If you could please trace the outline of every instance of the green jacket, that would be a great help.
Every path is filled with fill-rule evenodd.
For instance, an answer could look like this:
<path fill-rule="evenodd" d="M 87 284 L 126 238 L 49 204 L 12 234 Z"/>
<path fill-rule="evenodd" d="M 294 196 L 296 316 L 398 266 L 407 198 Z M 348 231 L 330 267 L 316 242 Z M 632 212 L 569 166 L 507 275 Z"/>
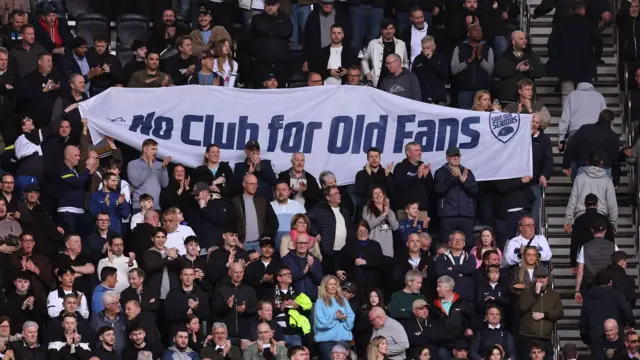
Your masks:
<path fill-rule="evenodd" d="M 541 62 L 540 57 L 532 52 L 529 47 L 525 49 L 524 53 L 519 59 L 513 52 L 513 48 L 510 47 L 495 61 L 496 65 L 494 71 L 494 75 L 499 78 L 497 98 L 501 101 L 515 101 L 518 97 L 517 86 L 517 82 L 523 79 L 535 80 L 544 76 L 545 72 L 544 64 Z M 519 72 L 516 68 L 516 64 L 526 60 L 529 62 L 529 70 L 525 72 Z"/>
<path fill-rule="evenodd" d="M 243 355 L 243 360 L 263 360 L 265 359 L 261 352 L 259 351 L 257 345 L 257 341 L 249 346 Z M 284 346 L 278 344 L 276 353 L 275 360 L 288 360 L 287 353 L 287 348 Z"/>
<path fill-rule="evenodd" d="M 405 290 L 399 290 L 392 294 L 389 306 L 389 312 L 391 317 L 399 321 L 409 319 L 413 316 L 413 302 L 418 299 L 425 300 L 424 295 L 420 293 L 416 294 L 410 294 L 403 291 Z"/>
<path fill-rule="evenodd" d="M 557 292 L 551 289 L 547 289 L 539 294 L 535 294 L 535 281 L 531 285 L 524 289 L 519 300 L 519 308 L 521 312 L 521 316 L 519 333 L 521 336 L 532 337 L 551 340 L 554 323 L 563 317 L 564 312 L 560 296 Z M 544 317 L 540 320 L 534 320 L 532 316 L 532 312 L 540 312 L 544 313 Z"/>
<path fill-rule="evenodd" d="M 215 343 L 211 342 L 212 345 L 206 346 L 201 349 L 200 354 L 200 359 L 223 360 L 242 360 L 242 355 L 241 350 L 237 347 L 232 345 L 226 357 L 219 353 L 215 349 Z"/>

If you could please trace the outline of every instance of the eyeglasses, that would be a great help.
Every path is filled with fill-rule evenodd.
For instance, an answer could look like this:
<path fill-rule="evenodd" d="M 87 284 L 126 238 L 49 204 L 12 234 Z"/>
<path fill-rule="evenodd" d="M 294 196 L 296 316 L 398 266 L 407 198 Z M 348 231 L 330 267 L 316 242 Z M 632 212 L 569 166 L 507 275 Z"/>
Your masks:
<path fill-rule="evenodd" d="M 282 273 L 284 274 L 280 274 L 279 276 L 292 276 L 292 273 Z"/>
<path fill-rule="evenodd" d="M 524 227 L 534 227 L 534 224 L 533 223 L 529 223 L 527 224 L 519 224 L 519 226 Z"/>
<path fill-rule="evenodd" d="M 310 243 L 306 242 L 298 242 L 300 241 L 296 242 L 296 245 L 307 245 Z"/>
<path fill-rule="evenodd" d="M 395 60 L 393 60 L 389 62 L 384 63 L 388 66 L 398 61 L 397 59 Z"/>
<path fill-rule="evenodd" d="M 294 224 L 299 225 L 307 225 L 307 222 L 302 220 L 300 221 L 298 221 Z"/>

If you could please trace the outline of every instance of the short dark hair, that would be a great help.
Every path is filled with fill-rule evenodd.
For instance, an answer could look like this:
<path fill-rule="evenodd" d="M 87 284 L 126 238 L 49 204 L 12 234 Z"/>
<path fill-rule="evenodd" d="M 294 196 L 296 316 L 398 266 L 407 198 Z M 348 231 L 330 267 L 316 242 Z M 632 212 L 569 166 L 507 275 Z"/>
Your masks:
<path fill-rule="evenodd" d="M 414 5 L 414 6 L 410 8 L 409 13 L 409 14 L 413 15 L 412 14 L 417 11 L 421 11 L 424 12 L 424 11 L 420 6 L 416 5 Z"/>
<path fill-rule="evenodd" d="M 176 328 L 174 332 L 174 338 L 178 333 L 183 332 L 188 333 L 188 331 L 186 327 L 184 326 L 180 326 Z"/>
<path fill-rule="evenodd" d="M 524 78 L 526 79 L 522 79 L 517 82 L 517 87 L 518 89 L 522 89 L 525 86 L 532 86 L 535 84 L 530 79 Z"/>
<path fill-rule="evenodd" d="M 22 241 L 25 236 L 31 236 L 34 241 L 35 241 L 35 237 L 34 236 L 31 232 L 27 231 L 23 231 L 19 236 L 19 240 Z"/>
<path fill-rule="evenodd" d="M 588 157 L 588 162 L 590 166 L 594 166 L 599 167 L 603 164 L 603 162 L 602 158 L 598 152 L 594 151 L 595 152 L 591 152 Z"/>
<path fill-rule="evenodd" d="M 287 188 L 290 188 L 290 186 L 289 182 L 283 180 L 279 180 L 275 183 L 274 188 L 274 190 L 277 185 L 283 184 L 287 185 Z"/>
<path fill-rule="evenodd" d="M 105 211 L 101 211 L 97 214 L 96 218 L 96 220 L 98 216 L 107 216 L 110 220 L 110 216 L 109 212 Z"/>
<path fill-rule="evenodd" d="M 562 349 L 562 355 L 564 360 L 575 359 L 579 358 L 578 357 L 578 350 L 576 345 L 572 343 L 566 343 Z"/>
<path fill-rule="evenodd" d="M 343 30 L 344 32 L 344 29 L 342 25 L 337 23 L 334 23 L 331 27 L 330 29 L 339 28 Z"/>
<path fill-rule="evenodd" d="M 183 243 L 186 247 L 186 245 L 193 242 L 198 243 L 198 238 L 196 236 L 192 235 L 186 237 Z"/>
<path fill-rule="evenodd" d="M 106 34 L 102 34 L 102 33 L 94 36 L 93 41 L 94 43 L 103 42 L 108 43 L 109 41 L 109 40 Z"/>
<path fill-rule="evenodd" d="M 381 154 L 381 150 L 379 148 L 375 147 L 372 147 L 367 150 L 367 156 L 368 156 L 370 152 L 375 152 L 379 154 Z"/>
<path fill-rule="evenodd" d="M 184 45 L 184 42 L 187 40 L 191 41 L 191 39 L 189 35 L 180 35 L 176 40 L 176 47 L 178 47 L 178 48 Z"/>
<path fill-rule="evenodd" d="M 392 27 L 396 28 L 395 22 L 392 19 L 388 18 L 384 18 L 381 22 L 381 26 L 380 27 L 381 29 L 385 29 L 390 26 L 394 26 Z"/>
<path fill-rule="evenodd" d="M 52 55 L 51 54 L 47 52 L 42 52 L 44 53 L 39 54 L 37 58 L 38 61 L 42 60 L 43 58 L 47 56 L 52 57 Z"/>
<path fill-rule="evenodd" d="M 145 59 L 147 59 L 151 56 L 150 55 L 154 54 L 159 56 L 159 53 L 156 51 L 150 51 L 148 50 L 145 56 Z M 151 139 L 146 139 L 149 140 L 153 140 Z M 144 148 L 144 144 L 143 142 L 143 146 Z M 157 143 L 156 144 L 157 146 Z"/>
<path fill-rule="evenodd" d="M 142 148 L 144 148 L 148 146 L 156 146 L 159 144 L 154 139 L 148 138 L 149 139 L 145 139 L 142 144 Z M 148 51 L 147 56 L 149 53 Z"/>
<path fill-rule="evenodd" d="M 122 160 L 115 158 L 109 158 L 106 165 L 105 164 L 105 169 L 111 169 L 115 168 L 120 169 L 122 168 Z"/>
<path fill-rule="evenodd" d="M 76 273 L 72 266 L 63 266 L 58 269 L 57 274 L 58 277 L 61 277 L 66 274 L 70 274 L 75 275 Z"/>
<path fill-rule="evenodd" d="M 301 352 L 305 352 L 306 351 L 305 347 L 300 345 L 297 345 L 290 348 L 289 349 L 287 353 L 287 357 L 290 359 L 296 355 Z"/>
<path fill-rule="evenodd" d="M 605 126 L 609 128 L 611 127 L 615 118 L 615 114 L 609 109 L 605 109 L 600 112 L 597 122 L 597 124 Z"/>
<path fill-rule="evenodd" d="M 98 337 L 99 337 L 110 331 L 115 331 L 113 327 L 109 326 L 102 326 L 98 331 Z"/>
<path fill-rule="evenodd" d="M 129 269 L 129 274 L 132 273 L 136 273 L 139 277 L 144 278 L 145 278 L 146 274 L 143 269 L 139 268 L 135 268 L 130 270 Z"/>
<path fill-rule="evenodd" d="M 117 175 L 111 172 L 106 172 L 102 177 L 102 181 L 104 182 L 109 181 L 111 177 L 116 177 L 117 179 Z"/>
<path fill-rule="evenodd" d="M 626 252 L 625 251 L 617 250 L 619 251 L 615 251 L 611 256 L 611 260 L 612 264 L 618 264 L 622 261 L 624 261 L 628 260 L 628 256 Z"/>
<path fill-rule="evenodd" d="M 23 10 L 19 9 L 15 9 L 10 13 L 10 17 L 11 19 L 16 16 L 24 16 L 25 14 L 25 12 Z"/>
<path fill-rule="evenodd" d="M 545 349 L 543 343 L 537 340 L 532 340 L 529 347 L 529 351 L 531 351 L 535 349 L 545 351 Z"/>
<path fill-rule="evenodd" d="M 100 272 L 100 277 L 101 281 L 105 281 L 108 277 L 113 277 L 111 276 L 117 275 L 117 269 L 113 267 L 109 266 L 105 266 Z"/>
<path fill-rule="evenodd" d="M 153 231 L 152 236 L 156 236 L 158 232 L 159 233 L 163 233 L 166 237 L 167 236 L 167 232 L 164 228 L 160 227 L 158 227 Z"/>
<path fill-rule="evenodd" d="M 32 277 L 31 272 L 27 271 L 21 271 L 15 276 L 15 280 L 20 279 L 31 281 L 32 279 Z"/>
<path fill-rule="evenodd" d="M 21 28 L 20 30 L 22 34 L 23 33 L 24 33 L 26 29 L 30 29 L 29 28 L 34 30 L 35 32 L 35 27 L 31 24 L 24 24 Z"/>
<path fill-rule="evenodd" d="M 153 196 L 150 195 L 146 193 L 144 194 L 142 194 L 139 198 L 139 202 L 150 200 L 154 200 Z"/>
<path fill-rule="evenodd" d="M 108 239 L 108 242 L 111 247 L 112 246 L 115 239 L 119 239 L 123 240 L 123 244 L 124 243 L 124 239 L 121 235 L 117 234 L 112 236 Z"/>

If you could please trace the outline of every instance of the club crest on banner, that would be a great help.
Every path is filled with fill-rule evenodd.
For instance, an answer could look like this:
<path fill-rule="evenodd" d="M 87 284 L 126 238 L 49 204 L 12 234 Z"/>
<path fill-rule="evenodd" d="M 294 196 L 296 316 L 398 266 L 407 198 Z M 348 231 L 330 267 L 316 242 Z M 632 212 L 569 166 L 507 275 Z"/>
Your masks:
<path fill-rule="evenodd" d="M 496 139 L 505 144 L 511 140 L 515 135 L 518 131 L 520 124 L 520 118 L 519 114 L 497 113 L 492 112 L 489 116 L 489 126 L 492 133 Z"/>

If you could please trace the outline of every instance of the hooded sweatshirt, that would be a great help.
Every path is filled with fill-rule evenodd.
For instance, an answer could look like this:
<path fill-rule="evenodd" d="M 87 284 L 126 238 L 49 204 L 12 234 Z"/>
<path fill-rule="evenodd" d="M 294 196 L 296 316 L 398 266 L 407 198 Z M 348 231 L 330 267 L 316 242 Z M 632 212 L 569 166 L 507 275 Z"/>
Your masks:
<path fill-rule="evenodd" d="M 587 82 L 580 82 L 575 90 L 568 95 L 564 102 L 561 118 L 559 123 L 558 136 L 561 141 L 564 140 L 574 133 L 583 125 L 596 123 L 601 111 L 607 108 L 604 97 L 595 89 L 593 85 Z"/>
<path fill-rule="evenodd" d="M 582 214 L 586 211 L 584 200 L 587 194 L 592 193 L 596 195 L 598 199 L 598 211 L 603 214 L 607 215 L 614 229 L 617 229 L 618 207 L 614 186 L 612 181 L 603 168 L 593 166 L 581 167 L 579 174 L 578 173 L 573 186 L 569 201 L 566 208 L 565 220 L 565 224 L 572 224 L 574 219 Z"/>

